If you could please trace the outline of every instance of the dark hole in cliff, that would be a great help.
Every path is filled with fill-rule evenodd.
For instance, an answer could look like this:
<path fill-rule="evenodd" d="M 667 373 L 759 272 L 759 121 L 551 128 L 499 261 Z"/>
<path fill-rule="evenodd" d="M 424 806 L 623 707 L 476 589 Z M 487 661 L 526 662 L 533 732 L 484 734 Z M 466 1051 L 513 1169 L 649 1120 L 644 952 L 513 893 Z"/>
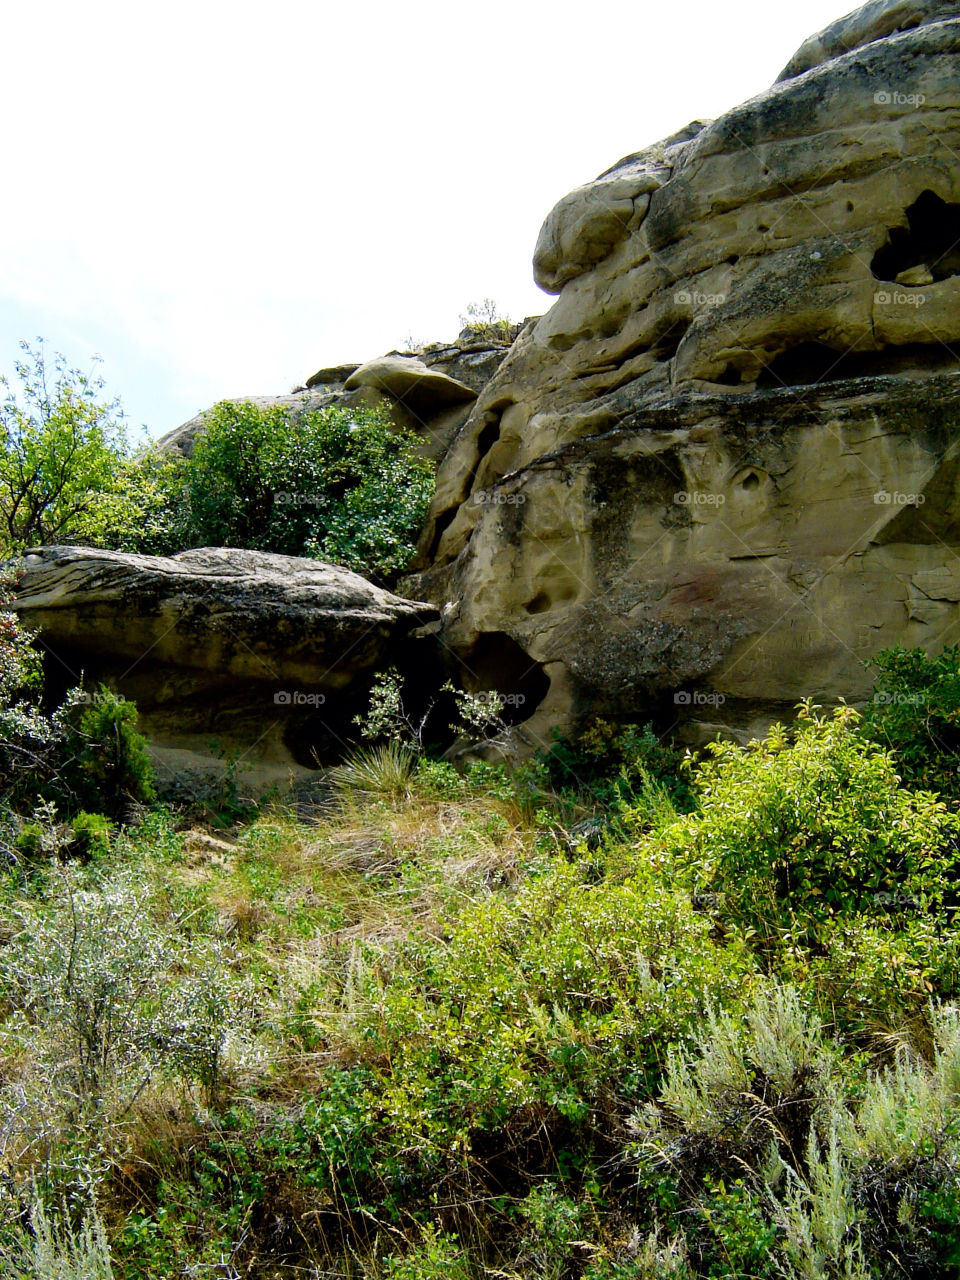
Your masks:
<path fill-rule="evenodd" d="M 935 282 L 960 273 L 960 204 L 948 203 L 928 189 L 906 211 L 908 226 L 890 229 L 888 242 L 875 254 L 871 266 L 874 277 L 893 283 L 901 273 L 916 267 L 927 267 Z"/>
<path fill-rule="evenodd" d="M 519 724 L 531 716 L 547 694 L 550 682 L 540 663 L 533 660 L 515 640 L 501 632 L 482 633 L 471 647 L 459 655 L 465 670 L 465 682 L 473 691 L 496 691 L 506 702 L 501 716 L 507 724 Z"/>
<path fill-rule="evenodd" d="M 454 695 L 443 689 L 448 674 L 443 653 L 432 639 L 411 636 L 399 642 L 390 654 L 390 668 L 400 675 L 400 696 L 404 713 L 411 725 L 421 727 L 424 750 L 438 753 L 447 749 L 456 739 L 457 708 Z M 298 764 L 307 767 L 326 767 L 339 762 L 354 748 L 372 745 L 363 735 L 356 717 L 367 718 L 370 706 L 370 687 L 377 679 L 369 675 L 364 682 L 348 689 L 327 692 L 318 705 L 304 708 L 301 713 L 294 707 L 284 731 L 284 742 Z"/>
<path fill-rule="evenodd" d="M 437 516 L 434 527 L 434 534 L 429 551 L 429 561 L 435 561 L 440 543 L 444 534 L 456 517 L 460 507 L 452 507 Z"/>
<path fill-rule="evenodd" d="M 754 490 L 758 488 L 760 483 L 760 477 L 756 472 L 750 471 L 741 481 L 741 488 L 748 490 Z"/>
<path fill-rule="evenodd" d="M 758 376 L 756 386 L 764 389 L 810 385 L 853 378 L 874 377 L 897 373 L 936 372 L 955 368 L 960 360 L 960 344 L 953 347 L 942 343 L 914 343 L 887 347 L 877 351 L 840 352 L 822 343 L 806 342 L 779 354 Z"/>
<path fill-rule="evenodd" d="M 467 492 L 471 493 L 479 470 L 484 460 L 498 442 L 500 438 L 503 415 L 512 402 L 508 401 L 486 411 L 483 416 L 483 424 L 476 437 L 476 457 L 467 482 Z"/>
<path fill-rule="evenodd" d="M 334 693 L 328 692 L 315 694 L 318 705 L 305 705 L 303 710 L 292 710 L 283 732 L 283 741 L 298 765 L 308 768 L 328 767 L 339 762 L 363 741 L 358 725 L 353 722 L 355 717 L 366 714 L 368 707 L 368 695 L 366 691 L 353 690 Z"/>
<path fill-rule="evenodd" d="M 474 470 L 474 475 L 479 465 L 499 440 L 502 420 L 502 411 L 498 413 L 486 413 L 484 425 L 477 437 L 477 460 Z"/>
<path fill-rule="evenodd" d="M 657 339 L 653 352 L 656 359 L 661 362 L 666 362 L 674 358 L 684 337 L 690 326 L 687 321 L 677 320 Z"/>
<path fill-rule="evenodd" d="M 742 371 L 732 364 L 728 364 L 722 372 L 714 380 L 715 384 L 729 386 L 737 386 L 742 384 Z"/>
<path fill-rule="evenodd" d="M 732 266 L 737 264 L 740 260 L 740 256 L 734 253 L 728 256 L 725 260 L 727 264 Z"/>

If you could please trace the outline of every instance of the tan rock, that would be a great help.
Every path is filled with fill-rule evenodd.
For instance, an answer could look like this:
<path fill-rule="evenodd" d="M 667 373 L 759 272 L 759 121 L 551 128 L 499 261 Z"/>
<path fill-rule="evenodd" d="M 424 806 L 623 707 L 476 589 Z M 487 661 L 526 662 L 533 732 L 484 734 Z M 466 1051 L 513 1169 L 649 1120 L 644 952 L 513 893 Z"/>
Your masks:
<path fill-rule="evenodd" d="M 428 418 L 452 406 L 476 400 L 476 393 L 473 389 L 441 372 L 428 366 L 417 357 L 385 356 L 361 365 L 343 384 L 347 391 L 368 388 L 396 399 L 409 411 L 422 418 Z"/>
<path fill-rule="evenodd" d="M 805 45 L 786 80 L 717 120 L 626 161 L 560 203 L 546 222 L 537 249 L 537 278 L 561 292 L 552 310 L 521 334 L 444 457 L 416 574 L 403 587 L 442 608 L 445 640 L 471 669 L 490 636 L 526 655 L 500 680 L 529 698 L 523 732 L 531 743 L 598 712 L 751 731 L 804 698 L 864 697 L 871 683 L 863 661 L 886 644 L 937 646 L 960 637 L 960 522 L 955 437 L 960 405 L 960 117 L 960 22 L 955 4 L 871 4 Z"/>

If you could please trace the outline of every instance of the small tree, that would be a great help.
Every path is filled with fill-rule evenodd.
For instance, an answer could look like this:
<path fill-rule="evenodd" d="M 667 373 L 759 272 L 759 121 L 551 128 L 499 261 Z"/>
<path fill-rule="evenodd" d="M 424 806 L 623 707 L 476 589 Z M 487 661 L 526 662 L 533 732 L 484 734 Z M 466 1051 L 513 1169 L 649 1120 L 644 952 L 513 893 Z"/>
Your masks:
<path fill-rule="evenodd" d="M 921 649 L 892 648 L 879 652 L 870 663 L 879 672 L 873 698 L 864 711 L 864 731 L 893 754 L 897 767 L 906 785 L 937 791 L 955 806 L 960 799 L 960 646 L 951 646 L 932 658 Z"/>
<path fill-rule="evenodd" d="M 62 542 L 98 542 L 109 497 L 115 490 L 128 448 L 118 403 L 101 399 L 103 380 L 69 367 L 60 353 L 48 359 L 41 339 L 36 349 L 22 341 L 23 358 L 15 363 L 17 389 L 3 376 L 0 381 L 5 396 L 0 407 L 0 554 L 13 555 L 29 546 Z"/>
<path fill-rule="evenodd" d="M 512 323 L 509 317 L 501 314 L 495 300 L 486 297 L 482 302 L 469 304 L 460 319 L 461 328 L 472 332 L 479 337 L 501 342 L 505 342 L 509 340 Z"/>

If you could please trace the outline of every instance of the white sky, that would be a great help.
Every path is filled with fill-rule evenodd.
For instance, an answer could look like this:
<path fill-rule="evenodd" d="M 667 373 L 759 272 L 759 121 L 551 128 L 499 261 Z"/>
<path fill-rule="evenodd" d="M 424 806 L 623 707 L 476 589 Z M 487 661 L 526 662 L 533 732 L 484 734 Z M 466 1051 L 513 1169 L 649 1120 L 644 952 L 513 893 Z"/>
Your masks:
<path fill-rule="evenodd" d="M 541 222 L 558 198 L 621 158 L 699 117 L 714 117 L 770 84 L 803 40 L 852 6 L 842 0 L 697 0 L 663 5 L 601 0 L 487 0 L 481 4 L 272 1 L 9 0 L 4 9 L 0 111 L 5 139 L 0 227 L 0 371 L 11 371 L 18 339 L 41 335 L 79 366 L 99 352 L 109 392 L 120 395 L 132 425 L 160 435 L 223 396 L 285 393 L 321 365 L 371 358 L 413 336 L 424 341 L 454 337 L 467 304 L 490 296 L 514 319 L 543 312 L 552 302 L 532 282 L 531 257 Z"/>

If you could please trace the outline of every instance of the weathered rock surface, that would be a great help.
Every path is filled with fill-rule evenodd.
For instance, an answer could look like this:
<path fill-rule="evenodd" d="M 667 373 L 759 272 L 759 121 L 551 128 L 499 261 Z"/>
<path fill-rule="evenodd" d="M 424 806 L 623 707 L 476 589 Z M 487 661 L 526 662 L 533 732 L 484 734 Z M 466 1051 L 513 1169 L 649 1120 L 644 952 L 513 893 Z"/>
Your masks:
<path fill-rule="evenodd" d="M 419 416 L 429 417 L 449 407 L 476 399 L 476 391 L 442 372 L 430 368 L 416 356 L 386 356 L 364 363 L 343 384 L 348 391 L 367 387 L 396 399 Z"/>
<path fill-rule="evenodd" d="M 48 656 L 48 676 L 64 689 L 85 677 L 86 688 L 103 679 L 136 702 L 161 778 L 210 769 L 212 741 L 223 754 L 235 754 L 250 785 L 262 787 L 303 772 L 313 764 L 314 749 L 322 759 L 339 754 L 376 668 L 402 658 L 411 630 L 437 617 L 430 605 L 399 598 L 344 569 L 306 559 L 236 549 L 194 549 L 172 557 L 151 557 L 73 547 L 48 547 L 28 554 L 13 608 L 26 626 L 37 631 Z"/>
<path fill-rule="evenodd" d="M 482 684 L 525 698 L 527 741 L 543 741 L 551 725 L 571 727 L 590 713 L 654 715 L 663 723 L 690 720 L 689 734 L 720 724 L 750 732 L 808 695 L 820 700 L 864 696 L 872 684 L 863 660 L 893 642 L 935 648 L 960 637 L 960 141 L 960 5 L 895 1 L 869 5 L 807 43 L 774 87 L 725 115 L 628 158 L 561 202 L 548 218 L 535 251 L 537 279 L 560 296 L 548 314 L 523 331 L 443 459 L 416 575 L 402 587 L 443 607 L 444 637 Z M 509 675 L 486 659 L 510 650 Z"/>

